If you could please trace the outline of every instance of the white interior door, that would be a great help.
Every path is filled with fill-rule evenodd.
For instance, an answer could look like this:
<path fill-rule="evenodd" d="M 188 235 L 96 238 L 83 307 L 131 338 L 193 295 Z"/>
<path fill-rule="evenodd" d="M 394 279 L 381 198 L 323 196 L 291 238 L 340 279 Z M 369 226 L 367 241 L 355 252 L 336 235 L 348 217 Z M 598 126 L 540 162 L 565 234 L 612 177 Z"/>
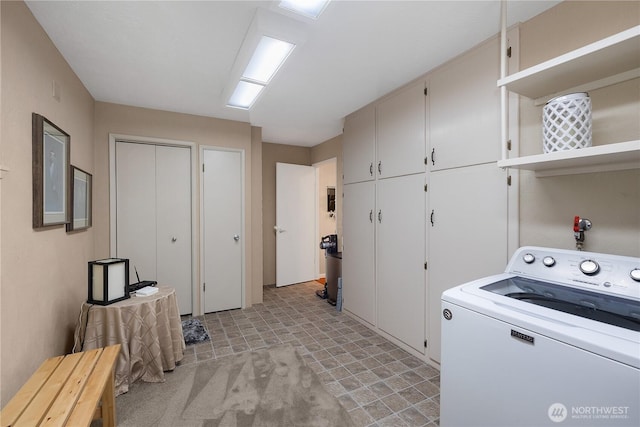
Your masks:
<path fill-rule="evenodd" d="M 181 315 L 192 313 L 191 186 L 191 153 L 189 148 L 118 141 L 115 145 L 116 237 L 115 256 L 130 259 L 130 283 L 137 282 L 136 269 L 141 280 L 155 280 L 161 285 L 167 285 L 175 288 Z"/>
<path fill-rule="evenodd" d="M 244 251 L 243 220 L 243 178 L 242 155 L 241 151 L 234 151 L 211 149 L 203 149 L 204 168 L 202 184 L 203 248 L 204 313 L 238 308 L 242 308 L 243 282 L 243 255 Z"/>
<path fill-rule="evenodd" d="M 276 170 L 276 286 L 281 286 L 315 280 L 315 245 L 319 244 L 316 234 L 316 172 L 315 167 L 282 163 L 276 163 Z"/>

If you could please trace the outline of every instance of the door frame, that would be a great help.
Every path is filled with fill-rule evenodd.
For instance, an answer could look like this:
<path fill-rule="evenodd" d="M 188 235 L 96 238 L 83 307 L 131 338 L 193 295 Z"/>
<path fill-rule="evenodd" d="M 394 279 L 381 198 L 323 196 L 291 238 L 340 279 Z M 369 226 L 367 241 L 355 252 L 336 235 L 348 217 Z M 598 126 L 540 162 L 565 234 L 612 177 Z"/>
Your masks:
<path fill-rule="evenodd" d="M 197 306 L 196 301 L 201 299 L 196 279 L 197 275 L 196 265 L 197 241 L 197 235 L 198 231 L 195 226 L 197 222 L 196 211 L 197 156 L 196 145 L 194 142 L 148 137 L 109 133 L 109 201 L 110 241 L 110 257 L 116 257 L 116 195 L 116 166 L 115 149 L 117 141 L 124 142 L 162 146 L 171 146 L 185 148 L 189 148 L 191 161 L 191 296 L 192 294 L 191 303 L 192 315 L 199 315 L 201 311 L 196 310 Z"/>
<path fill-rule="evenodd" d="M 320 196 L 322 193 L 320 187 L 320 167 L 326 164 L 334 164 L 336 172 L 335 178 L 336 200 L 336 210 L 334 214 L 336 217 L 336 235 L 338 231 L 337 220 L 338 183 L 338 170 L 337 157 L 332 157 L 312 164 L 316 172 L 316 183 L 315 190 L 316 194 L 315 196 L 317 204 L 320 200 Z M 320 255 L 323 250 L 319 248 L 320 239 L 315 247 L 315 257 L 316 261 L 315 266 L 315 273 L 317 278 L 324 278 L 326 275 L 326 264 L 325 267 L 325 273 L 320 274 L 320 266 L 318 260 L 320 259 Z M 315 214 L 315 232 L 316 236 L 321 237 L 320 234 L 320 217 L 321 213 L 319 204 Z"/>
<path fill-rule="evenodd" d="M 198 170 L 203 172 L 204 162 L 204 150 L 215 151 L 239 152 L 241 156 L 241 235 L 240 243 L 241 245 L 241 309 L 246 308 L 246 224 L 246 207 L 245 198 L 246 190 L 245 175 L 246 163 L 245 150 L 241 149 L 208 145 L 200 145 L 199 150 Z M 202 232 L 199 246 L 200 282 L 204 282 L 204 266 L 205 262 L 204 257 L 204 237 Z M 202 291 L 203 287 L 199 282 L 197 286 L 199 293 L 199 314 L 205 314 L 205 299 Z M 204 212 L 203 203 L 200 203 L 199 210 L 200 219 L 199 226 L 199 230 L 204 230 Z M 204 200 L 204 186 L 203 179 L 199 179 L 199 200 Z"/>

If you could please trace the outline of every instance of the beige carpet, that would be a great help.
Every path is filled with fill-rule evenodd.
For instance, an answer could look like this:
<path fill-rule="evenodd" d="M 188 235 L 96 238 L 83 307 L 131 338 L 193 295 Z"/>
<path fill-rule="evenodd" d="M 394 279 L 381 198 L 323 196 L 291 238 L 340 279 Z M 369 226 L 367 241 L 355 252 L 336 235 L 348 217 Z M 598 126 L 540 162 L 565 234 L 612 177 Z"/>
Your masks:
<path fill-rule="evenodd" d="M 182 427 L 198 426 L 217 427 L 274 426 L 326 426 L 347 427 L 353 425 L 349 415 L 334 396 L 327 391 L 317 376 L 305 363 L 301 356 L 289 345 L 280 345 L 259 350 L 179 367 L 173 372 L 166 374 L 166 383 L 135 383 L 127 394 L 119 396 L 116 400 L 118 426 L 159 426 Z"/>

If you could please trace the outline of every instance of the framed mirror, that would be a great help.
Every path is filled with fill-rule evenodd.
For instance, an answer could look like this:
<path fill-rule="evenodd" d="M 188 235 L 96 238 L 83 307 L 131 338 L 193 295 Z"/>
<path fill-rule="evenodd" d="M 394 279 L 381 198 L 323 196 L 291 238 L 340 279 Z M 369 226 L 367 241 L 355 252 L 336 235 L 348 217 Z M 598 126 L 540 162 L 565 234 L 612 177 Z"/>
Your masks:
<path fill-rule="evenodd" d="M 72 231 L 86 229 L 92 226 L 92 175 L 72 165 L 71 168 L 70 191 L 69 190 L 70 198 L 69 208 L 71 212 L 71 221 L 66 226 L 67 232 Z"/>
<path fill-rule="evenodd" d="M 70 136 L 61 129 L 41 115 L 32 113 L 32 162 L 33 184 L 33 228 L 38 228 L 66 224 L 70 221 L 70 214 L 68 206 L 69 184 Z"/>

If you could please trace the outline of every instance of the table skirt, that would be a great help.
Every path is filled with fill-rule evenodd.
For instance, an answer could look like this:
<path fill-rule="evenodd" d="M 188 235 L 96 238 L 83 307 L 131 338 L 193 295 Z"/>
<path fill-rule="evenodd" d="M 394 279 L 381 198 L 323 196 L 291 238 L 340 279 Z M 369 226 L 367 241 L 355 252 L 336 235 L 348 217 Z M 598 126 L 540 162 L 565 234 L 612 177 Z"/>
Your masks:
<path fill-rule="evenodd" d="M 83 351 L 120 343 L 122 348 L 116 364 L 115 375 L 115 394 L 119 395 L 128 391 L 130 385 L 138 379 L 148 382 L 164 382 L 164 372 L 173 370 L 184 355 L 185 345 L 176 295 L 173 288 L 161 286 L 156 294 L 145 297 L 135 297 L 105 306 L 84 303 L 75 334 L 76 344 L 75 351 Z"/>

